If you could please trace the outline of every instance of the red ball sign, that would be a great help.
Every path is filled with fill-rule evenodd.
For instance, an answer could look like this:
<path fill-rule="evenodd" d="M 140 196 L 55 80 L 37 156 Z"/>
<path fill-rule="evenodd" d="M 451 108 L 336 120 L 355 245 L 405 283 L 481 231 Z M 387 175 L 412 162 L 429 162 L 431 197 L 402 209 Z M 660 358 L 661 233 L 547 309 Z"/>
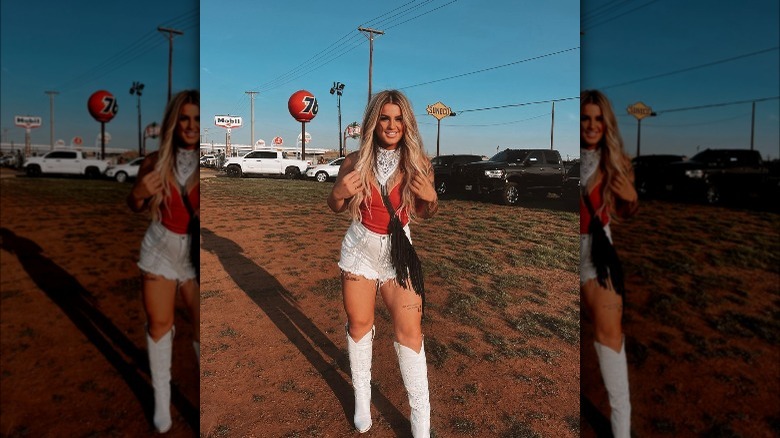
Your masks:
<path fill-rule="evenodd" d="M 116 115 L 118 108 L 115 97 L 109 92 L 104 90 L 100 90 L 91 95 L 88 101 L 88 109 L 93 118 L 100 122 L 104 123 L 108 122 Z"/>
<path fill-rule="evenodd" d="M 290 97 L 288 103 L 288 110 L 295 120 L 305 123 L 311 121 L 316 115 L 318 111 L 318 104 L 316 99 L 313 94 L 305 90 L 299 90 Z"/>

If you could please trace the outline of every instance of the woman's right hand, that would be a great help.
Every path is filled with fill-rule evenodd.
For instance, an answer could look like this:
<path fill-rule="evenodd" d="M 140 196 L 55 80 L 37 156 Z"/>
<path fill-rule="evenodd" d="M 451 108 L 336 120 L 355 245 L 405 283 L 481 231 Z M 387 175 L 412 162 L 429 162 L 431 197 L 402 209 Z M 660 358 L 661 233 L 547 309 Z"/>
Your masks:
<path fill-rule="evenodd" d="M 336 182 L 332 191 L 335 200 L 342 201 L 351 198 L 363 188 L 359 173 L 357 170 L 353 170 L 342 177 L 340 180 Z"/>
<path fill-rule="evenodd" d="M 152 170 L 144 175 L 136 186 L 134 195 L 138 199 L 146 199 L 161 192 L 163 187 L 159 170 Z"/>

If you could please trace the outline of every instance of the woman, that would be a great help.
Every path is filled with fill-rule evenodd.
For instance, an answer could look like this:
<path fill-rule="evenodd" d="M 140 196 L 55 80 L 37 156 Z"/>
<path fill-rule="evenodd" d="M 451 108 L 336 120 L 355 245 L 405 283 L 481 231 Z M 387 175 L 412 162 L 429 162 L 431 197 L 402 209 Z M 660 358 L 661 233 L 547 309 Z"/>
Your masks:
<path fill-rule="evenodd" d="M 342 271 L 342 290 L 347 320 L 347 341 L 355 398 L 354 426 L 361 433 L 368 431 L 372 424 L 370 411 L 372 343 L 375 331 L 374 322 L 376 291 L 380 292 L 393 320 L 395 340 L 394 344 L 411 408 L 412 435 L 417 438 L 430 436 L 430 410 L 426 362 L 421 325 L 423 300 L 414 287 L 414 274 L 407 276 L 395 269 L 391 260 L 390 242 L 401 237 L 389 235 L 390 210 L 400 219 L 405 235 L 410 237 L 408 222 L 417 217 L 428 219 L 434 215 L 439 206 L 429 159 L 425 153 L 410 102 L 400 91 L 389 90 L 376 93 L 366 107 L 360 149 L 345 157 L 327 203 L 335 213 L 347 210 L 353 221 L 343 240 L 339 265 Z M 386 206 L 383 194 L 388 194 L 390 207 Z"/>
<path fill-rule="evenodd" d="M 630 407 L 627 365 L 621 324 L 623 304 L 623 296 L 615 290 L 616 270 L 605 272 L 605 278 L 600 279 L 592 257 L 593 236 L 590 227 L 594 215 L 600 220 L 607 238 L 611 241 L 609 222 L 612 216 L 627 217 L 635 212 L 637 205 L 637 195 L 633 183 L 633 171 L 627 155 L 624 150 L 616 119 L 610 103 L 604 94 L 593 89 L 581 92 L 581 183 L 583 194 L 580 200 L 581 234 L 581 293 L 586 310 L 593 320 L 595 331 L 595 345 L 604 382 L 608 392 L 611 409 L 611 423 L 613 434 L 616 438 L 630 437 Z"/>
<path fill-rule="evenodd" d="M 199 175 L 198 168 L 199 130 L 199 91 L 191 90 L 178 93 L 168 103 L 164 116 L 159 150 L 147 156 L 140 167 L 136 182 L 126 201 L 134 212 L 151 211 L 152 222 L 143 239 L 138 265 L 143 273 L 143 301 L 147 319 L 147 345 L 155 398 L 154 424 L 158 432 L 165 433 L 171 428 L 170 403 L 170 388 L 172 348 L 175 331 L 174 320 L 175 294 L 179 291 L 191 315 L 195 340 L 193 344 L 199 361 L 199 285 L 196 278 L 196 267 L 191 263 L 190 252 L 191 239 L 200 237 L 188 235 L 188 225 L 192 215 L 199 216 Z"/>

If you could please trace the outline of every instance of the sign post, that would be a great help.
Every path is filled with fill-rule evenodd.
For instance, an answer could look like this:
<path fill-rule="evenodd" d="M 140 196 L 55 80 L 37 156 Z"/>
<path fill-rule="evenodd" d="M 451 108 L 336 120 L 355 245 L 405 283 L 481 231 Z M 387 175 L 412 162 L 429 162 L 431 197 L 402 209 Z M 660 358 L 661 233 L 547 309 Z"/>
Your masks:
<path fill-rule="evenodd" d="M 42 125 L 42 121 L 41 117 L 35 116 L 17 116 L 13 119 L 16 126 L 25 128 L 25 157 L 29 157 L 31 154 L 31 138 L 30 140 L 31 129 L 40 127 Z"/>
<path fill-rule="evenodd" d="M 241 117 L 226 115 L 216 115 L 215 118 L 215 125 L 221 127 L 226 128 L 226 148 L 225 153 L 227 157 L 232 156 L 230 141 L 230 135 L 233 128 L 240 128 L 242 125 L 242 119 Z"/>
<path fill-rule="evenodd" d="M 110 92 L 103 90 L 99 90 L 91 95 L 88 101 L 88 110 L 94 119 L 101 123 L 101 132 L 100 136 L 101 140 L 101 154 L 100 159 L 105 160 L 105 141 L 106 137 L 105 132 L 105 123 L 111 121 L 118 111 L 118 106 L 115 98 Z"/>
<path fill-rule="evenodd" d="M 318 111 L 318 104 L 315 96 L 306 90 L 300 90 L 291 95 L 288 101 L 288 109 L 292 117 L 297 121 L 301 122 L 302 131 L 301 132 L 301 160 L 305 160 L 305 146 L 306 142 L 305 123 L 310 122 L 316 115 Z"/>
<path fill-rule="evenodd" d="M 436 118 L 437 120 L 437 137 L 436 156 L 440 156 L 440 123 L 443 118 L 457 115 L 451 109 L 440 102 L 427 106 L 426 110 L 428 114 Z"/>
<path fill-rule="evenodd" d="M 637 137 L 637 149 L 636 156 L 640 155 L 641 122 L 643 118 L 655 116 L 657 114 L 653 112 L 651 108 L 640 101 L 628 107 L 627 108 L 627 112 L 632 115 L 636 118 L 638 122 Z"/>
<path fill-rule="evenodd" d="M 347 137 L 355 139 L 361 137 L 361 127 L 356 120 L 347 126 L 344 133 L 344 139 L 343 156 L 347 156 L 347 152 L 346 141 Z"/>

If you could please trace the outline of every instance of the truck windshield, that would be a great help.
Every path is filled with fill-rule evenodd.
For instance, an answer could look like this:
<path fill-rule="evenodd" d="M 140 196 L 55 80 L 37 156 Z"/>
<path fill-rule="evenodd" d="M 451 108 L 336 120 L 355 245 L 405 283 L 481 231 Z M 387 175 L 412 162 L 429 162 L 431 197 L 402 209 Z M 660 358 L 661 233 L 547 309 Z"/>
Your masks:
<path fill-rule="evenodd" d="M 526 150 L 510 150 L 508 149 L 498 153 L 489 159 L 490 161 L 499 162 L 523 162 L 528 155 L 530 151 Z"/>

